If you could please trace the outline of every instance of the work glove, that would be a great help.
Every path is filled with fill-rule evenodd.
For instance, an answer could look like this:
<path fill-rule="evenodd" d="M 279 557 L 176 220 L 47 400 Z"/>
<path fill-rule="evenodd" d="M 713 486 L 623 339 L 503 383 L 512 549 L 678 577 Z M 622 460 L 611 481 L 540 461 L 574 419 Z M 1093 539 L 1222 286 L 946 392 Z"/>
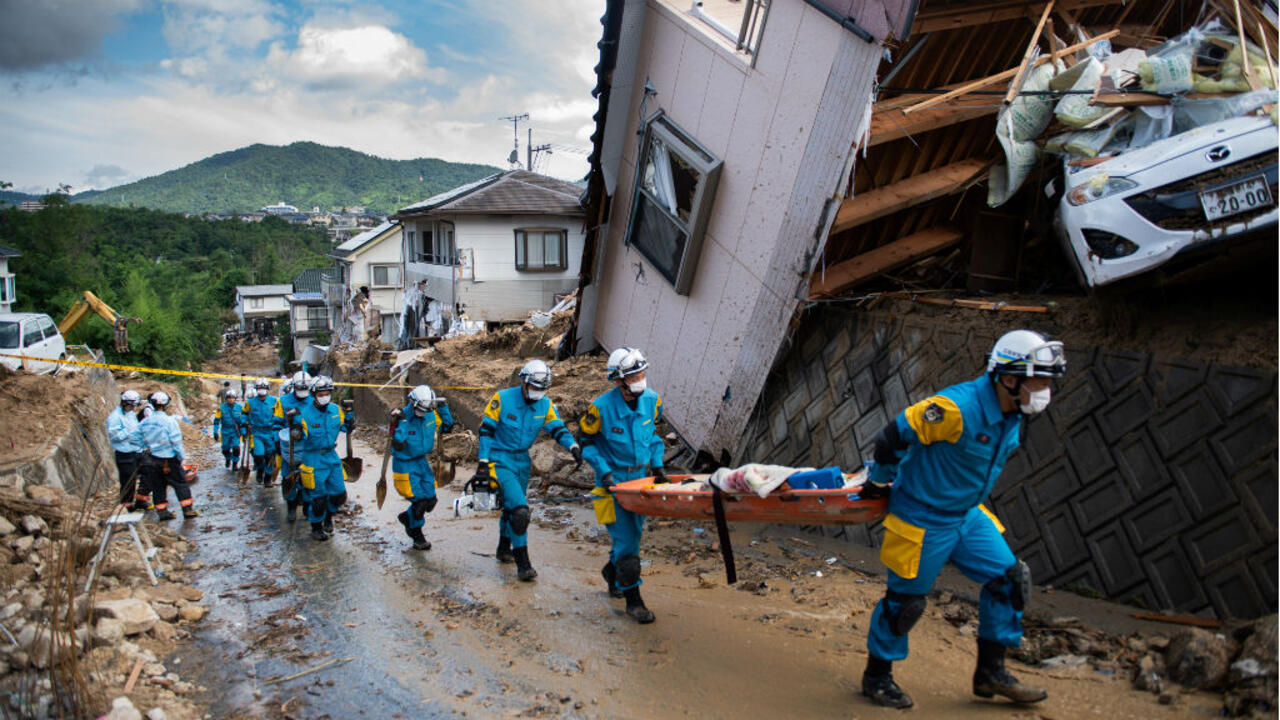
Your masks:
<path fill-rule="evenodd" d="M 221 439 L 221 434 L 220 432 L 216 432 L 215 431 L 214 436 L 215 441 L 220 441 Z"/>
<path fill-rule="evenodd" d="M 295 442 L 303 440 L 303 433 L 302 428 L 298 426 L 290 427 L 290 438 Z"/>
<path fill-rule="evenodd" d="M 885 499 L 889 498 L 891 490 L 891 486 L 887 484 L 878 484 L 868 481 L 863 485 L 859 495 L 860 499 L 868 500 Z"/>
<path fill-rule="evenodd" d="M 663 467 L 654 467 L 652 470 L 653 484 L 665 484 L 669 482 L 668 478 Z"/>
<path fill-rule="evenodd" d="M 394 409 L 390 414 L 390 418 L 398 422 L 403 416 L 403 412 L 399 409 Z"/>
<path fill-rule="evenodd" d="M 341 406 L 344 412 L 349 414 L 353 412 L 354 408 L 354 400 L 349 398 L 341 400 Z"/>
<path fill-rule="evenodd" d="M 450 422 L 449 424 L 441 426 L 441 432 L 444 434 L 449 434 L 454 432 L 456 424 Z"/>
<path fill-rule="evenodd" d="M 602 488 L 607 491 L 612 491 L 615 485 L 614 477 L 612 473 L 607 473 L 601 478 L 600 483 Z"/>
<path fill-rule="evenodd" d="M 286 418 L 293 418 L 299 414 L 299 411 L 295 408 L 290 408 L 286 413 Z"/>
<path fill-rule="evenodd" d="M 357 417 L 353 414 L 349 414 L 345 416 L 345 421 L 348 431 L 351 431 L 355 429 L 357 424 Z"/>
<path fill-rule="evenodd" d="M 575 462 L 575 470 L 581 468 L 583 461 L 583 455 L 581 447 L 576 444 L 570 448 L 570 452 Z"/>

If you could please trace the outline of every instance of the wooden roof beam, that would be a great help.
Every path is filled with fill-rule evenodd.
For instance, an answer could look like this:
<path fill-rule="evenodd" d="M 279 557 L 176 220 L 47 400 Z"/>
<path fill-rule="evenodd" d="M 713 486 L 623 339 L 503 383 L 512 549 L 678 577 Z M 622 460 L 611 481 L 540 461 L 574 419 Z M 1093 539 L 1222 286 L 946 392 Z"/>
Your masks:
<path fill-rule="evenodd" d="M 933 254 L 957 243 L 964 237 L 963 233 L 953 227 L 941 225 L 928 228 L 815 272 L 811 280 L 809 297 L 813 299 L 833 297 L 879 275 Z"/>
<path fill-rule="evenodd" d="M 893 99 L 905 101 L 898 106 L 881 109 L 877 106 L 872 115 L 870 137 L 867 148 L 909 136 L 915 136 L 933 130 L 961 123 L 976 118 L 994 114 L 1001 108 L 998 100 L 990 96 L 976 95 L 964 96 L 915 114 L 907 115 L 902 112 L 902 107 L 929 99 L 932 95 L 911 95 Z"/>
<path fill-rule="evenodd" d="M 912 27 L 912 34 L 984 25 L 1024 17 L 1034 21 L 1043 13 L 1046 3 L 1021 0 L 999 0 L 994 2 L 946 8 L 918 13 Z M 1124 0 L 1061 0 L 1055 4 L 1056 9 L 1068 11 L 1091 7 L 1114 4 L 1119 4 Z"/>
<path fill-rule="evenodd" d="M 958 192 L 980 178 L 985 172 L 988 163 L 987 159 L 971 158 L 907 178 L 883 187 L 861 193 L 854 197 L 843 201 L 830 231 L 832 235 L 913 206 Z"/>

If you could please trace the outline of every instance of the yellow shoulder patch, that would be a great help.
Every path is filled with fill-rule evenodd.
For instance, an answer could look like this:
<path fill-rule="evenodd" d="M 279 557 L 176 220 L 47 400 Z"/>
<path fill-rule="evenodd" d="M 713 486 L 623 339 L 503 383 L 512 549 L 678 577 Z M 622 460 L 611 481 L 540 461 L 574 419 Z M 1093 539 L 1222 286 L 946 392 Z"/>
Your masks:
<path fill-rule="evenodd" d="M 485 410 L 485 416 L 497 422 L 499 422 L 501 418 L 501 403 L 499 393 L 494 393 Z"/>
<path fill-rule="evenodd" d="M 584 434 L 590 435 L 594 435 L 600 432 L 602 421 L 598 408 L 593 403 L 590 404 L 586 413 L 579 421 L 579 427 Z"/>
<path fill-rule="evenodd" d="M 558 416 L 555 408 L 554 403 L 549 403 L 547 412 L 544 418 L 544 424 L 552 422 L 558 419 Z"/>
<path fill-rule="evenodd" d="M 908 407 L 904 412 L 909 425 L 916 433 L 923 445 L 941 441 L 955 443 L 960 439 L 963 429 L 963 419 L 958 405 L 951 399 L 941 395 L 935 395 Z"/>
<path fill-rule="evenodd" d="M 661 397 L 657 397 L 655 404 L 654 419 L 656 421 L 660 419 L 662 406 L 662 402 Z"/>

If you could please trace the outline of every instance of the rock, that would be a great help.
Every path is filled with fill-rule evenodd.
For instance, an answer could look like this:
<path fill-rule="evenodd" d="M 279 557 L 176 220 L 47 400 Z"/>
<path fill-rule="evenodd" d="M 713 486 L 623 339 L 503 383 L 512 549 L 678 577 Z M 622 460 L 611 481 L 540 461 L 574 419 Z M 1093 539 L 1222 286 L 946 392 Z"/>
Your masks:
<path fill-rule="evenodd" d="M 143 666 L 143 672 L 149 677 L 156 677 L 165 675 L 167 671 L 164 665 L 158 662 L 156 663 L 149 663 Z"/>
<path fill-rule="evenodd" d="M 201 605 L 187 605 L 178 612 L 184 621 L 194 622 L 202 619 L 207 612 L 207 608 Z"/>
<path fill-rule="evenodd" d="M 1239 654 L 1240 658 L 1251 658 L 1257 660 L 1264 669 L 1269 669 L 1272 673 L 1276 672 L 1277 664 L 1277 654 L 1276 641 L 1278 629 L 1277 624 L 1277 615 L 1273 614 L 1254 621 L 1250 626 L 1251 634 L 1244 640 Z"/>
<path fill-rule="evenodd" d="M 1184 685 L 1200 689 L 1206 689 L 1218 686 L 1226 675 L 1234 649 L 1231 641 L 1224 636 L 1198 628 L 1188 628 L 1179 632 L 1171 639 L 1165 654 L 1165 663 L 1171 679 Z"/>
<path fill-rule="evenodd" d="M 716 579 L 709 573 L 698 573 L 697 577 L 699 583 L 699 587 L 704 588 L 711 588 L 716 586 Z"/>
<path fill-rule="evenodd" d="M 29 535 L 17 537 L 10 541 L 9 545 L 19 556 L 25 556 L 30 553 L 34 545 L 35 538 Z"/>
<path fill-rule="evenodd" d="M 177 607 L 167 603 L 153 602 L 151 606 L 163 622 L 172 622 L 177 619 L 179 612 Z"/>
<path fill-rule="evenodd" d="M 167 714 L 162 708 L 156 707 L 147 712 L 145 716 L 147 720 L 167 720 Z"/>
<path fill-rule="evenodd" d="M 1148 654 L 1142 658 L 1136 671 L 1132 682 L 1135 689 L 1159 694 L 1163 692 L 1163 682 L 1160 675 L 1156 656 Z"/>
<path fill-rule="evenodd" d="M 59 652 L 68 652 L 72 646 L 72 639 L 70 635 L 64 632 L 52 632 L 46 628 L 37 628 L 36 624 L 32 623 L 24 626 L 16 637 L 18 644 L 26 653 L 31 665 L 39 669 L 47 668 L 52 662 L 55 650 Z"/>
<path fill-rule="evenodd" d="M 121 696 L 112 701 L 112 709 L 104 718 L 104 720 L 142 720 L 142 715 L 133 705 L 129 698 Z"/>
<path fill-rule="evenodd" d="M 45 505 L 59 505 L 68 494 L 59 488 L 39 485 L 28 485 L 25 489 L 25 493 L 28 498 L 35 500 Z"/>
<path fill-rule="evenodd" d="M 0 537 L 8 536 L 15 533 L 18 529 L 6 518 L 0 515 Z"/>
<path fill-rule="evenodd" d="M 554 443 L 546 442 L 536 444 L 531 448 L 529 453 L 534 475 L 547 476 L 555 469 L 556 463 L 556 450 L 557 446 Z"/>
<path fill-rule="evenodd" d="M 0 621 L 9 619 L 15 616 L 22 611 L 23 605 L 18 602 L 12 602 L 0 609 Z"/>
<path fill-rule="evenodd" d="M 113 645 L 118 643 L 125 637 L 124 628 L 124 623 L 117 619 L 110 617 L 103 617 L 98 620 L 93 629 L 92 638 L 96 645 Z"/>
<path fill-rule="evenodd" d="M 30 535 L 39 535 L 47 533 L 48 527 L 47 523 L 42 518 L 32 515 L 24 515 L 20 520 L 19 524 L 25 534 Z"/>
<path fill-rule="evenodd" d="M 1080 655 L 1059 655 L 1041 661 L 1040 666 L 1044 668 L 1063 668 L 1078 667 L 1087 663 L 1088 659 Z"/>
<path fill-rule="evenodd" d="M 148 603 L 134 598 L 100 601 L 94 606 L 93 613 L 95 617 L 110 617 L 122 621 L 124 628 L 124 634 L 129 636 L 143 633 L 149 630 L 160 618 Z"/>
<path fill-rule="evenodd" d="M 152 636 L 159 640 L 167 642 L 172 641 L 176 636 L 177 631 L 175 627 L 167 621 L 162 620 L 154 625 L 150 631 Z"/>

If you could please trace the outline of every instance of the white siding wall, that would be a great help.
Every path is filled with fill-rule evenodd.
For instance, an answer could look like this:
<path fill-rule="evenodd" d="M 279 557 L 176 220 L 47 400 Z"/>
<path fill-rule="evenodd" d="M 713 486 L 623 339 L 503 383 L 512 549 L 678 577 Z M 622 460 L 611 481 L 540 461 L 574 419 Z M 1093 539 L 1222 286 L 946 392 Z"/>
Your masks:
<path fill-rule="evenodd" d="M 460 252 L 473 260 L 471 268 L 461 268 L 462 279 L 457 282 L 457 301 L 463 305 L 471 319 L 499 322 L 524 320 L 530 310 L 549 309 L 553 303 L 555 294 L 571 292 L 576 286 L 584 244 L 583 218 L 571 216 L 490 216 L 458 215 L 439 218 L 454 223 L 456 245 Z M 515 230 L 522 228 L 563 229 L 567 231 L 567 268 L 559 271 L 519 271 L 515 263 Z M 447 302 L 453 298 L 452 267 L 410 262 L 408 275 L 410 282 L 422 276 L 429 280 L 429 294 Z M 406 221 L 406 227 L 420 237 L 420 221 Z"/>
<path fill-rule="evenodd" d="M 0 259 L 0 283 L 4 282 L 6 278 L 10 276 L 10 273 L 8 267 L 8 258 L 6 257 Z M 4 301 L 0 303 L 0 312 L 10 312 L 12 307 L 12 301 Z M 16 289 L 16 280 L 14 284 Z"/>
<path fill-rule="evenodd" d="M 290 306 L 285 295 L 277 295 L 259 296 L 263 301 L 261 308 L 249 308 L 249 299 L 237 294 L 235 312 L 240 322 L 240 330 L 247 330 L 246 318 L 259 317 L 283 314 L 290 312 Z"/>
<path fill-rule="evenodd" d="M 609 111 L 610 124 L 620 117 L 628 124 L 611 217 L 606 231 L 594 334 L 608 350 L 625 345 L 641 348 L 649 356 L 651 385 L 664 396 L 664 413 L 689 442 L 714 454 L 733 447 L 752 410 L 798 302 L 806 258 L 826 235 L 823 202 L 838 192 L 856 131 L 866 109 L 881 46 L 864 42 L 800 0 L 774 0 L 755 69 L 695 23 L 699 22 L 667 0 L 649 0 L 634 76 L 648 80 L 658 93 L 645 104 L 646 115 L 660 109 L 725 162 L 691 293 L 681 297 L 640 254 L 623 246 L 636 169 L 638 117 L 643 82 L 636 82 L 630 97 L 612 96 Z"/>
<path fill-rule="evenodd" d="M 350 282 L 352 289 L 367 285 L 370 289 L 370 296 L 374 304 L 383 315 L 398 313 L 401 307 L 400 302 L 401 287 L 398 281 L 394 287 L 374 288 L 371 265 L 394 265 L 398 274 L 402 268 L 402 232 L 397 228 L 395 232 L 388 233 L 385 238 L 379 240 L 349 258 L 350 264 Z"/>

